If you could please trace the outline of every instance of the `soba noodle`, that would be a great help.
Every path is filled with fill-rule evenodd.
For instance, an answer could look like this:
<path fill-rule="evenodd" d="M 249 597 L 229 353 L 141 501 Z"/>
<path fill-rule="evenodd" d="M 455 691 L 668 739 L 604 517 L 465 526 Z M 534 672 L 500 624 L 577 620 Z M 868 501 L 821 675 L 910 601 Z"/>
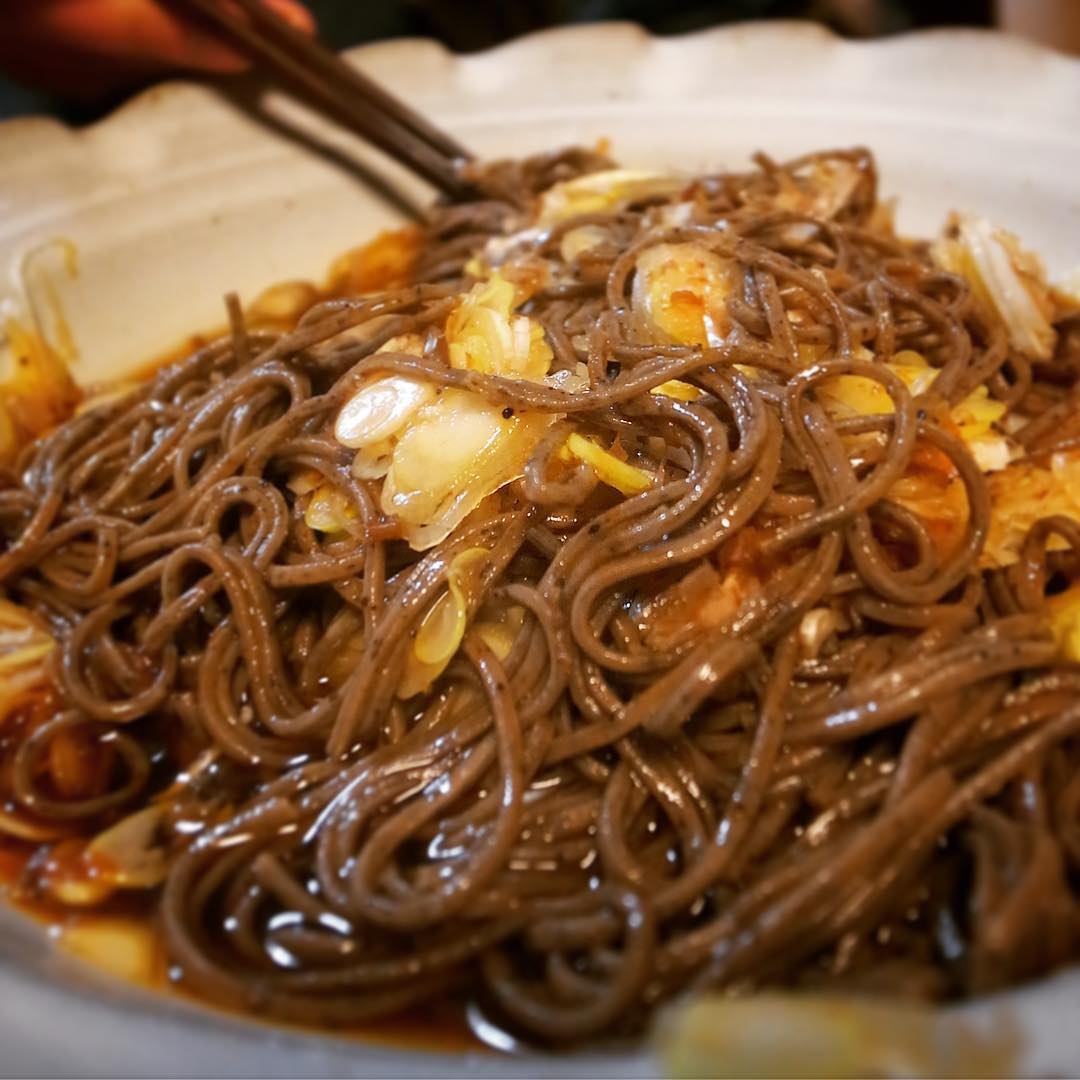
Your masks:
<path fill-rule="evenodd" d="M 1018 348 L 979 290 L 890 228 L 867 152 L 827 153 L 588 203 L 529 230 L 540 192 L 607 165 L 583 151 L 485 167 L 482 199 L 432 211 L 412 285 L 316 305 L 284 334 L 258 328 L 231 306 L 232 334 L 76 415 L 25 449 L 0 503 L 2 585 L 57 643 L 49 654 L 50 695 L 9 723 L 0 778 L 12 812 L 81 842 L 150 809 L 161 925 L 175 976 L 207 999 L 296 1022 L 350 1025 L 453 994 L 526 1038 L 556 1044 L 639 1030 L 657 1006 L 691 987 L 831 986 L 939 999 L 979 993 L 1038 975 L 1076 956 L 1080 867 L 1080 671 L 1050 630 L 1053 599 L 1080 579 L 1080 519 L 1035 515 L 1010 565 L 986 564 L 996 505 L 990 479 L 949 412 L 972 396 L 1007 407 L 1009 444 L 1043 465 L 1079 432 L 1080 333 L 1060 320 L 1052 359 Z M 361 389 L 390 374 L 497 406 L 507 423 L 539 425 L 525 463 L 434 544 L 412 543 L 334 431 L 339 414 Z M 531 379 L 449 362 L 445 327 L 462 296 L 497 265 L 551 354 L 549 377 Z M 666 245 L 724 265 L 735 285 L 708 340 L 687 343 L 650 325 L 634 297 L 646 255 Z M 461 571 L 461 646 L 417 693 L 400 693 L 423 624 Z M 962 510 L 951 535 L 898 491 L 915 477 L 951 490 Z M 320 490 L 343 510 L 345 529 L 313 529 L 308 511 Z M 830 388 L 858 385 L 884 408 L 830 409 Z M 58 783 L 54 764 L 65 752 L 91 764 L 85 784 Z M 903 355 L 919 354 L 936 378 L 915 389 L 897 371 Z M 620 466 L 642 480 L 635 494 L 602 481 Z M 575 433 L 597 450 L 565 451 Z"/>

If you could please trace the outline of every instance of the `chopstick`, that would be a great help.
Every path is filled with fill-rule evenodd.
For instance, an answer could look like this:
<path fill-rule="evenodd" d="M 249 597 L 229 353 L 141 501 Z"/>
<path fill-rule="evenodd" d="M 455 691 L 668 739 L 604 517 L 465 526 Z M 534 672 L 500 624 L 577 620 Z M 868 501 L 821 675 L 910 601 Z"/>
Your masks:
<path fill-rule="evenodd" d="M 259 0 L 169 0 L 175 6 L 212 23 L 262 70 L 338 123 L 361 136 L 448 195 L 459 198 L 468 192 L 468 185 L 462 178 L 459 167 L 473 156 L 453 138 L 320 43 L 300 32 Z"/>

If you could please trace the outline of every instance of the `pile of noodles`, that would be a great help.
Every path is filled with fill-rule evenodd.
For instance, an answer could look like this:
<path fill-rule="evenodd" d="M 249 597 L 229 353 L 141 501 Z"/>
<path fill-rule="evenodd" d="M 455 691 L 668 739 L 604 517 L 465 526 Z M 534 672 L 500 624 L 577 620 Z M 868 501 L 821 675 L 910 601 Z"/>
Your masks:
<path fill-rule="evenodd" d="M 854 151 L 700 179 L 679 195 L 693 211 L 666 227 L 655 224 L 664 195 L 568 220 L 525 241 L 555 260 L 562 234 L 587 223 L 604 236 L 524 308 L 543 325 L 556 370 L 588 369 L 580 393 L 448 366 L 438 343 L 449 309 L 469 285 L 465 263 L 519 220 L 539 190 L 602 164 L 580 151 L 485 169 L 482 200 L 433 210 L 412 286 L 318 305 L 282 335 L 242 327 L 126 393 L 81 412 L 26 449 L 0 503 L 2 587 L 53 635 L 52 696 L 4 742 L 0 782 L 12 807 L 71 836 L 90 836 L 143 806 L 161 810 L 156 842 L 167 854 L 158 910 L 174 975 L 205 998 L 294 1021 L 347 1025 L 448 996 L 540 1043 L 638 1031 L 656 1006 L 694 987 L 826 986 L 945 998 L 982 992 L 1045 972 L 1077 954 L 1080 868 L 1080 668 L 1061 659 L 1043 613 L 1048 594 L 1077 576 L 1080 526 L 1065 516 L 1036 522 L 1011 569 L 979 569 L 992 509 L 985 478 L 941 411 L 983 385 L 1017 417 L 1039 415 L 1015 436 L 1033 455 L 1060 441 L 1080 366 L 1075 329 L 1064 325 L 1053 363 L 1033 362 L 1012 347 L 965 286 L 883 222 L 871 156 Z M 374 373 L 398 372 L 471 391 L 507 409 L 560 415 L 523 472 L 433 549 L 414 552 L 379 508 L 377 482 L 357 479 L 332 427 L 343 404 Z M 727 304 L 733 331 L 713 347 L 655 343 L 627 311 L 635 261 L 651 244 L 694 241 L 738 262 L 742 290 Z M 490 551 L 469 618 L 513 604 L 526 613 L 503 658 L 474 631 L 427 691 L 403 700 L 395 692 L 418 626 L 459 553 L 480 546 Z M 700 567 L 722 561 L 742 537 L 763 585 L 719 623 L 648 632 L 655 600 Z M 946 558 L 918 516 L 887 496 L 917 451 L 943 454 L 967 493 L 966 530 Z M 555 453 L 571 428 L 613 441 L 661 481 L 626 498 L 586 482 Z M 860 180 L 826 219 L 778 207 L 772 198 L 808 160 L 854 164 Z M 346 499 L 358 524 L 350 535 L 313 532 L 288 478 L 312 469 Z M 815 386 L 842 372 L 880 382 L 894 411 L 836 420 L 816 401 Z M 58 740 L 76 731 L 107 777 L 90 792 L 61 791 L 46 768 Z M 918 350 L 941 374 L 918 400 L 884 363 L 901 349 Z M 374 350 L 406 331 L 426 338 L 423 356 Z M 690 401 L 649 393 L 674 378 L 703 392 Z M 817 364 L 799 362 L 804 344 L 820 346 Z"/>

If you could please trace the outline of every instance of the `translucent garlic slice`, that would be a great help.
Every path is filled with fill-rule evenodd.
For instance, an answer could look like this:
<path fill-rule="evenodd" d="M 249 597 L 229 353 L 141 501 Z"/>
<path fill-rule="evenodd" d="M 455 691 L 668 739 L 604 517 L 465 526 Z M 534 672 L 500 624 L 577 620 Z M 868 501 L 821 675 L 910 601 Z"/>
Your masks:
<path fill-rule="evenodd" d="M 343 406 L 335 424 L 334 434 L 337 441 L 350 448 L 357 449 L 384 441 L 399 432 L 422 406 L 435 398 L 437 389 L 429 383 L 403 375 L 395 374 L 379 378 L 367 384 Z"/>

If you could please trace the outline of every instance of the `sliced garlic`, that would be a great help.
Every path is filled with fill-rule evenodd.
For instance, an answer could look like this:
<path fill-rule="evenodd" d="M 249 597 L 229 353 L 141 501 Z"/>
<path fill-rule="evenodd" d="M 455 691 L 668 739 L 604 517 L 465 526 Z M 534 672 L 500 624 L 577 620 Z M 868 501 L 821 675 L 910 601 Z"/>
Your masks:
<path fill-rule="evenodd" d="M 337 441 L 350 448 L 357 449 L 384 441 L 398 433 L 422 406 L 435 398 L 437 389 L 429 383 L 403 375 L 389 375 L 370 382 L 353 396 L 342 408 L 336 421 L 334 431 Z"/>

